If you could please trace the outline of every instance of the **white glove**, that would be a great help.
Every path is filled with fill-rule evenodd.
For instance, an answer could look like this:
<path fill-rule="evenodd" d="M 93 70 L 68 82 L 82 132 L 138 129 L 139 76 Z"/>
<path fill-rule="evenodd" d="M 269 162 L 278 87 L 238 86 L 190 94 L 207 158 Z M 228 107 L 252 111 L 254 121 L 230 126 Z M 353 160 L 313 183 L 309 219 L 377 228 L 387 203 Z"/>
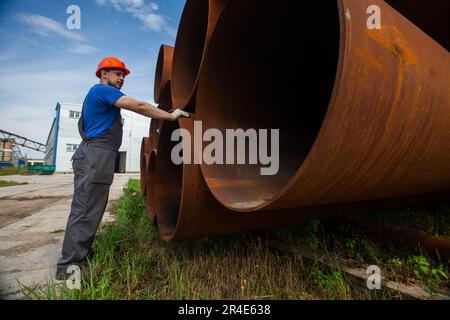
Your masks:
<path fill-rule="evenodd" d="M 176 121 L 178 118 L 183 117 L 189 118 L 190 117 L 189 113 L 186 112 L 181 110 L 182 109 L 177 109 L 171 113 L 171 121 Z"/>

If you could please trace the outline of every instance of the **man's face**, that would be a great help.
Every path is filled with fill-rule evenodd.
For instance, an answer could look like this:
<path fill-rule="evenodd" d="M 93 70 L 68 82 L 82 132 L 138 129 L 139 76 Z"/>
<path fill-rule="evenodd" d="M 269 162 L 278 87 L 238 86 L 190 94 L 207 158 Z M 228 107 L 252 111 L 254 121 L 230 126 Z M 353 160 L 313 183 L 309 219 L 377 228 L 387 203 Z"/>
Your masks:
<path fill-rule="evenodd" d="M 103 70 L 102 73 L 102 78 L 106 80 L 106 84 L 112 86 L 117 87 L 115 88 L 121 89 L 124 83 L 125 76 L 125 72 L 124 72 L 120 70 L 110 69 L 112 70 Z"/>

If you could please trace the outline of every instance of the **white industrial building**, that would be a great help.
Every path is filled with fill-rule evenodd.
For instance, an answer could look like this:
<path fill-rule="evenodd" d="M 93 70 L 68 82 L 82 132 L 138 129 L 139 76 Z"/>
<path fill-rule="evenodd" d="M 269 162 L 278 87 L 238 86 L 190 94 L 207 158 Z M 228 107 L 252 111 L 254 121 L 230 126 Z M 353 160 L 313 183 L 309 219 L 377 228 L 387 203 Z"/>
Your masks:
<path fill-rule="evenodd" d="M 69 173 L 73 171 L 72 167 L 71 158 L 82 140 L 78 131 L 78 121 L 81 115 L 82 105 L 80 104 L 58 103 L 55 109 L 56 113 L 47 141 L 45 164 L 56 166 L 55 172 L 60 172 Z M 140 151 L 142 138 L 149 136 L 150 119 L 126 110 L 121 110 L 121 114 L 124 119 L 123 136 L 123 141 L 119 153 L 116 166 L 116 172 L 140 172 Z"/>

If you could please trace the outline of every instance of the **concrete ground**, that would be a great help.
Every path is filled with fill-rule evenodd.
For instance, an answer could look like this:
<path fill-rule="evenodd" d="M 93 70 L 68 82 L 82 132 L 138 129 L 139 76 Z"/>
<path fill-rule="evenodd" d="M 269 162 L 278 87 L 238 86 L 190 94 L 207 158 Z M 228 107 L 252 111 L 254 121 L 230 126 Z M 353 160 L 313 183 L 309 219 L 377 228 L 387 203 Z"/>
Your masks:
<path fill-rule="evenodd" d="M 51 176 L 2 176 L 0 180 L 9 180 L 29 183 L 25 185 L 0 188 L 0 299 L 19 299 L 23 296 L 19 287 L 19 283 L 27 287 L 42 287 L 54 276 L 55 266 L 60 256 L 64 231 L 69 213 L 73 192 L 73 174 L 56 174 Z M 139 179 L 139 175 L 133 174 L 116 174 L 110 191 L 109 204 L 103 220 L 112 219 L 108 212 L 111 204 L 119 199 L 122 194 L 124 187 L 131 178 Z"/>

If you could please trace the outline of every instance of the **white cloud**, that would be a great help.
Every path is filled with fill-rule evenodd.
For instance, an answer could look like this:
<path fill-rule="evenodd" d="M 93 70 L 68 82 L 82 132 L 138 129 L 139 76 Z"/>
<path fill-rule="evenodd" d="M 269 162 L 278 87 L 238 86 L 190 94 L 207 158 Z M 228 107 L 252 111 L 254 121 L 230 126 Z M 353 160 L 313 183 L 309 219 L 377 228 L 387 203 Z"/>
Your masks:
<path fill-rule="evenodd" d="M 103 6 L 111 6 L 115 8 L 116 10 L 121 11 L 126 11 L 135 8 L 141 8 L 146 5 L 144 0 L 96 0 L 96 4 Z"/>
<path fill-rule="evenodd" d="M 165 32 L 171 36 L 175 37 L 176 31 L 173 27 L 171 27 L 166 17 L 158 13 L 159 8 L 158 4 L 153 2 L 147 3 L 143 0 L 96 0 L 96 3 L 100 6 L 108 6 L 112 7 L 118 11 L 122 12 L 126 12 L 130 14 L 135 18 L 139 19 L 143 24 L 145 29 L 154 31 L 159 32 Z"/>
<path fill-rule="evenodd" d="M 71 53 L 82 54 L 91 54 L 95 53 L 99 51 L 99 49 L 93 46 L 88 45 L 84 44 L 77 44 L 77 45 L 67 48 L 67 51 Z"/>
<path fill-rule="evenodd" d="M 21 14 L 17 16 L 21 21 L 27 24 L 32 27 L 31 31 L 40 35 L 48 37 L 52 35 L 56 35 L 68 39 L 78 41 L 86 41 L 86 38 L 82 35 L 76 32 L 68 30 L 66 26 L 54 20 L 47 17 L 35 14 Z"/>
<path fill-rule="evenodd" d="M 20 21 L 30 26 L 31 26 L 31 31 L 37 34 L 47 37 L 55 35 L 65 39 L 74 41 L 69 47 L 65 48 L 65 50 L 71 53 L 87 55 L 95 53 L 99 51 L 99 49 L 86 43 L 88 39 L 84 36 L 72 30 L 68 30 L 66 26 L 50 18 L 44 16 L 33 14 L 19 14 L 18 17 Z M 22 40 L 30 42 L 34 45 L 51 49 L 58 49 L 54 47 L 39 41 L 18 36 Z"/>

